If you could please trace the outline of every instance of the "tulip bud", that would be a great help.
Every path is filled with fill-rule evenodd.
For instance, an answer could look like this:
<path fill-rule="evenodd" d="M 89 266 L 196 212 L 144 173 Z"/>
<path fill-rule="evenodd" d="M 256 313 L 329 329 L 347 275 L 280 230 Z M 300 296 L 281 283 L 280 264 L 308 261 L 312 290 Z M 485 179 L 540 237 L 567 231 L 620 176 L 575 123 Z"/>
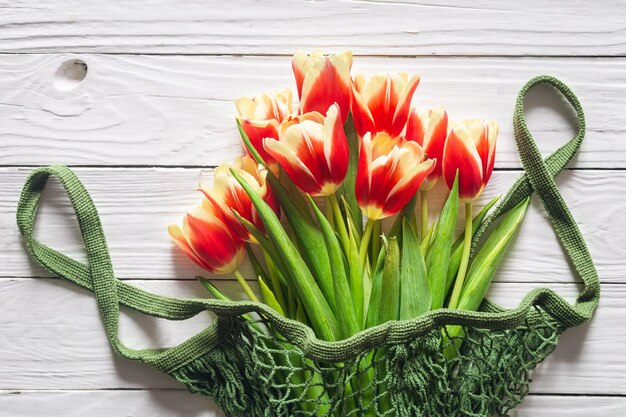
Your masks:
<path fill-rule="evenodd" d="M 424 181 L 420 190 L 427 191 L 433 188 L 439 178 L 442 174 L 442 161 L 444 146 L 447 137 L 448 117 L 446 111 L 442 108 L 428 110 L 414 109 L 410 112 L 406 128 L 406 139 L 417 142 L 424 150 L 427 157 L 436 161 L 433 170 Z"/>
<path fill-rule="evenodd" d="M 419 82 L 420 78 L 416 75 L 409 79 L 407 73 L 399 73 L 389 74 L 381 73 L 367 79 L 359 73 L 355 78 L 353 90 L 353 102 L 352 109 L 355 127 L 358 134 L 362 137 L 368 132 L 375 134 L 379 132 L 384 132 L 393 137 L 401 135 L 407 122 L 411 100 Z"/>
<path fill-rule="evenodd" d="M 276 199 L 266 180 L 267 171 L 263 166 L 258 164 L 250 156 L 243 156 L 235 159 L 233 164 L 223 164 L 216 168 L 214 174 L 214 181 L 212 190 L 202 185 L 200 190 L 204 193 L 206 197 L 222 211 L 224 220 L 228 227 L 232 231 L 241 239 L 248 242 L 255 242 L 255 240 L 237 218 L 233 212 L 234 209 L 239 215 L 253 224 L 260 230 L 264 230 L 262 222 L 259 217 L 257 212 L 248 195 L 241 185 L 233 176 L 231 170 L 235 170 L 266 203 L 278 214 L 279 207 Z"/>
<path fill-rule="evenodd" d="M 303 114 L 314 111 L 323 113 L 334 103 L 338 104 L 340 111 L 342 124 L 346 122 L 350 110 L 352 93 L 352 82 L 350 74 L 352 63 L 352 51 L 346 51 L 336 55 L 323 55 L 321 51 L 317 50 L 307 55 L 304 51 L 299 51 L 294 54 L 292 64 L 300 102 L 300 113 Z"/>
<path fill-rule="evenodd" d="M 189 258 L 199 266 L 212 273 L 223 274 L 234 272 L 244 259 L 244 242 L 240 239 L 229 229 L 224 220 L 222 211 L 208 199 L 204 199 L 201 204 L 185 215 L 182 228 L 175 224 L 168 225 L 168 232 L 175 243 L 186 253 Z"/>
<path fill-rule="evenodd" d="M 344 180 L 347 172 L 349 156 L 349 150 L 341 119 L 339 106 L 335 103 L 327 109 L 326 117 L 317 112 L 312 112 L 286 119 L 280 126 L 279 141 L 268 137 L 264 141 L 265 149 L 281 166 L 294 184 L 303 191 L 314 196 L 319 195 L 328 196 L 334 194 Z"/>
<path fill-rule="evenodd" d="M 448 186 L 452 188 L 457 170 L 459 174 L 459 199 L 463 202 L 471 202 L 479 196 L 487 183 L 492 173 L 494 165 L 496 142 L 499 127 L 495 121 L 488 122 L 476 119 L 471 119 L 463 122 L 454 124 L 450 130 L 444 147 L 443 160 L 443 175 Z"/>
<path fill-rule="evenodd" d="M 424 153 L 421 147 L 414 141 L 408 141 L 401 137 L 393 138 L 385 133 L 378 133 L 373 139 L 368 131 L 362 140 L 357 173 L 355 191 L 357 202 L 366 216 L 371 220 L 375 220 L 396 214 L 404 207 L 415 194 L 426 177 L 434 168 L 435 161 L 430 159 L 424 160 Z"/>

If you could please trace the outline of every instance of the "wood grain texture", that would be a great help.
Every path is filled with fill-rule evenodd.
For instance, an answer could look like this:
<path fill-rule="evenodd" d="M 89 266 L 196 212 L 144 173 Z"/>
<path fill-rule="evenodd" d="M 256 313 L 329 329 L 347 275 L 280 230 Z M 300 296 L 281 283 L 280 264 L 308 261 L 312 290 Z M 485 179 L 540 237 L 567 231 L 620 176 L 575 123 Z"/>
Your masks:
<path fill-rule="evenodd" d="M 241 149 L 233 118 L 235 113 L 233 102 L 236 97 L 294 86 L 289 57 L 125 56 L 80 55 L 88 67 L 86 79 L 69 91 L 64 76 L 57 74 L 59 67 L 76 55 L 48 55 L 2 55 L 0 64 L 0 165 L 32 165 L 58 163 L 81 165 L 214 166 L 239 154 Z M 414 99 L 414 105 L 424 107 L 445 106 L 453 119 L 479 117 L 498 120 L 501 125 L 496 166 L 508 168 L 520 166 L 513 138 L 511 116 L 517 91 L 531 77 L 544 73 L 552 74 L 567 82 L 579 97 L 587 113 L 588 136 L 573 166 L 577 168 L 626 168 L 626 125 L 622 122 L 626 109 L 626 59 L 484 58 L 383 58 L 356 57 L 353 72 L 374 73 L 384 71 L 419 72 L 423 77 Z M 576 122 L 568 105 L 550 87 L 537 87 L 526 99 L 529 124 L 544 152 L 556 149 L 572 136 Z"/>
<path fill-rule="evenodd" d="M 437 1 L 433 0 L 279 1 L 240 0 L 225 2 L 191 0 L 181 5 L 178 1 L 158 0 L 118 4 L 103 0 L 86 3 L 76 0 L 57 0 L 52 4 L 29 0 L 15 2 L 3 1 L 0 7 L 0 50 L 6 52 L 65 52 L 203 54 L 291 54 L 295 48 L 343 49 L 348 44 L 359 54 L 444 55 L 626 55 L 626 27 L 623 3 L 618 0 L 600 0 L 592 3 L 578 0 L 562 3 L 536 0 L 510 3 L 487 0 L 474 1 L 470 4 L 459 0 Z"/>
<path fill-rule="evenodd" d="M 47 278 L 48 274 L 28 259 L 15 226 L 15 206 L 22 183 L 33 165 L 56 163 L 75 165 L 101 212 L 117 275 L 151 291 L 185 297 L 207 296 L 205 291 L 190 278 L 200 272 L 170 242 L 164 229 L 197 201 L 196 182 L 212 180 L 212 167 L 242 152 L 233 123 L 235 97 L 294 86 L 289 59 L 294 50 L 355 51 L 354 72 L 406 71 L 423 75 L 413 103 L 418 106 L 446 106 L 452 119 L 478 117 L 498 119 L 501 129 L 495 173 L 482 201 L 506 189 L 521 172 L 506 170 L 520 168 L 512 135 L 511 118 L 516 92 L 531 76 L 551 73 L 569 84 L 581 100 L 587 115 L 588 137 L 571 167 L 581 170 L 563 172 L 557 181 L 588 243 L 604 286 L 599 310 L 589 325 L 567 331 L 554 354 L 535 371 L 530 394 L 512 417 L 599 416 L 622 417 L 626 408 L 625 309 L 626 223 L 626 170 L 626 7 L 622 0 L 551 2 L 532 0 L 521 2 L 438 0 L 267 0 L 202 1 L 150 0 L 140 2 L 0 0 L 0 321 L 0 417 L 153 417 L 225 417 L 210 399 L 186 392 L 180 385 L 144 365 L 116 358 L 109 347 L 91 294 L 68 283 Z M 531 288 L 544 284 L 573 299 L 577 290 L 568 264 L 536 200 L 499 272 L 491 295 L 511 307 Z M 537 88 L 526 98 L 527 120 L 544 153 L 552 150 L 571 137 L 576 127 L 572 111 L 550 88 Z M 184 322 L 166 322 L 125 310 L 121 322 L 122 339 L 132 347 L 175 345 L 205 327 L 212 319 L 209 313 Z M 50 184 L 42 208 L 36 236 L 73 257 L 84 260 L 84 252 L 70 206 L 56 184 Z M 73 81 L 59 68 L 76 58 L 88 65 L 85 81 Z M 220 288 L 235 298 L 244 295 L 230 277 L 213 277 Z M 440 188 L 432 198 L 434 207 L 441 203 L 444 193 Z"/>
<path fill-rule="evenodd" d="M 13 417 L 17 416 L 32 417 L 36 416 L 55 417 L 167 417 L 225 417 L 210 399 L 179 390 L 144 390 L 140 391 L 0 391 L 0 417 Z M 586 417 L 593 415 L 608 417 L 621 417 L 626 405 L 626 397 L 581 397 L 539 396 L 530 394 L 512 415 L 514 417 Z"/>
<path fill-rule="evenodd" d="M 85 389 L 156 388 L 165 389 L 182 388 L 178 383 L 146 366 L 115 357 L 109 347 L 97 312 L 95 300 L 90 293 L 66 282 L 54 279 L 0 279 L 0 301 L 4 309 L 0 319 L 3 336 L 0 340 L 0 389 L 9 390 L 34 389 Z M 626 284 L 606 285 L 598 312 L 590 324 L 565 332 L 556 351 L 533 373 L 532 393 L 626 395 L 626 364 L 623 360 L 623 347 L 626 342 L 626 329 L 622 324 L 626 318 L 623 300 L 626 295 Z M 172 322 L 147 317 L 133 311 L 124 311 L 121 323 L 121 339 L 133 348 L 168 346 L 181 342 L 207 325 L 211 319 L 208 314 L 183 322 Z M 189 281 L 152 281 L 145 280 L 131 282 L 156 293 L 187 297 L 202 296 L 206 294 L 199 284 Z M 506 307 L 514 307 L 527 292 L 538 285 L 498 283 L 491 289 L 491 296 Z M 550 287 L 570 300 L 574 299 L 578 289 L 575 284 L 551 284 Z M 240 287 L 235 282 L 218 282 L 220 288 L 233 297 L 242 297 Z"/>
<path fill-rule="evenodd" d="M 167 224 L 182 221 L 183 214 L 200 200 L 201 195 L 194 190 L 200 181 L 210 184 L 212 180 L 212 169 L 148 169 L 126 168 L 112 169 L 76 168 L 77 173 L 91 194 L 102 218 L 116 273 L 122 278 L 191 279 L 202 271 L 190 262 L 172 243 L 166 233 Z M 602 282 L 626 282 L 623 272 L 623 261 L 626 257 L 626 240 L 620 230 L 626 229 L 626 219 L 619 211 L 626 206 L 626 196 L 623 192 L 626 175 L 626 171 L 564 171 L 557 179 L 565 198 L 581 228 L 597 264 Z M 501 267 L 496 279 L 509 282 L 573 282 L 569 266 L 539 202 L 535 200 L 518 236 Z M 15 209 L 21 188 L 31 168 L 0 168 L 0 225 L 3 231 L 0 240 L 3 249 L 0 253 L 1 276 L 16 277 L 49 276 L 43 269 L 33 263 L 25 251 L 15 223 Z M 46 189 L 36 228 L 37 236 L 51 246 L 77 259 L 85 260 L 83 247 L 71 206 L 58 183 L 52 181 Z M 514 171 L 495 171 L 484 194 L 476 204 L 477 208 L 496 195 L 505 192 L 522 173 Z M 444 184 L 439 184 L 430 198 L 432 220 L 446 193 Z M 244 273 L 253 276 L 246 264 Z"/>

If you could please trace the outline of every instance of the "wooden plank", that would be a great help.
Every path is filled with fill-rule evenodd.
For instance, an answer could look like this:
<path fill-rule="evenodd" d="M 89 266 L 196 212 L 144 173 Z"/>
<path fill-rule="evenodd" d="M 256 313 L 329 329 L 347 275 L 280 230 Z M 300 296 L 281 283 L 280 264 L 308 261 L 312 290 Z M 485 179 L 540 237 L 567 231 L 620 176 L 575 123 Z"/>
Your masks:
<path fill-rule="evenodd" d="M 155 388 L 164 389 L 181 388 L 179 384 L 143 364 L 130 362 L 113 356 L 102 328 L 93 297 L 88 292 L 63 281 L 51 279 L 4 279 L 0 281 L 3 310 L 0 320 L 3 336 L 0 340 L 0 389 L 9 390 L 36 389 L 84 389 Z M 590 324 L 564 333 L 555 353 L 534 371 L 531 389 L 532 393 L 626 395 L 626 364 L 623 360 L 623 346 L 626 341 L 626 329 L 622 324 L 626 318 L 623 300 L 626 295 L 626 284 L 605 285 L 599 310 Z M 206 315 L 183 322 L 172 322 L 146 317 L 134 312 L 124 311 L 121 323 L 121 339 L 130 346 L 136 348 L 166 346 L 178 343 L 203 328 L 211 319 Z M 202 296 L 206 294 L 198 283 L 187 281 L 144 281 L 131 282 L 156 293 L 187 297 Z M 492 298 L 508 307 L 514 306 L 535 284 L 512 284 L 496 283 L 491 292 Z M 552 288 L 571 301 L 578 291 L 575 284 L 551 284 Z M 235 282 L 216 282 L 231 297 L 241 297 L 241 291 Z"/>
<path fill-rule="evenodd" d="M 65 417 L 193 417 L 201 416 L 208 417 L 225 417 L 224 413 L 217 407 L 211 399 L 180 390 L 144 390 L 122 391 L 0 391 L 0 417 L 26 416 Z"/>
<path fill-rule="evenodd" d="M 290 57 L 124 56 L 83 55 L 79 57 L 89 66 L 85 80 L 70 91 L 71 81 L 56 72 L 62 65 L 77 56 L 55 55 L 4 55 L 0 61 L 0 165 L 27 165 L 57 163 L 81 165 L 214 166 L 239 154 L 241 150 L 233 119 L 235 111 L 232 101 L 237 97 L 293 86 Z M 588 137 L 574 166 L 578 168 L 626 168 L 626 128 L 620 116 L 626 112 L 626 59 L 483 58 L 381 58 L 357 57 L 354 64 L 354 72 L 408 71 L 421 73 L 422 79 L 414 100 L 417 106 L 446 106 L 452 119 L 479 117 L 499 120 L 501 128 L 496 166 L 508 168 L 520 166 L 513 138 L 511 119 L 516 93 L 529 78 L 542 73 L 553 74 L 568 83 L 580 98 L 587 112 Z M 532 92 L 526 100 L 529 124 L 545 152 L 556 149 L 572 136 L 576 122 L 570 109 L 551 88 L 543 87 Z"/>
<path fill-rule="evenodd" d="M 474 1 L 470 5 L 458 0 L 444 2 L 428 1 L 278 1 L 260 2 L 242 0 L 220 3 L 195 0 L 185 2 L 184 8 L 174 1 L 158 0 L 119 5 L 102 0 L 86 3 L 75 0 L 55 1 L 52 7 L 33 0 L 25 0 L 17 6 L 12 3 L 3 4 L 0 10 L 0 50 L 7 52 L 64 52 L 201 54 L 212 53 L 230 54 L 269 53 L 288 54 L 297 48 L 314 48 L 337 49 L 349 44 L 360 54 L 440 55 L 454 54 L 471 55 L 625 55 L 623 4 L 617 0 L 604 0 L 591 4 L 580 0 L 568 2 L 567 6 L 535 0 L 511 4 L 488 0 Z"/>
<path fill-rule="evenodd" d="M 204 417 L 225 417 L 210 399 L 179 390 L 104 391 L 56 391 L 0 391 L 0 416 L 12 417 L 23 414 L 26 403 L 31 416 L 41 415 L 48 417 L 83 417 L 87 415 L 91 417 L 193 417 L 202 415 Z M 622 417 L 626 404 L 626 397 L 597 397 L 583 396 L 577 397 L 549 395 L 545 396 L 529 395 L 512 415 L 516 417 L 587 417 L 591 415 L 600 415 L 604 417 Z"/>
<path fill-rule="evenodd" d="M 171 242 L 166 232 L 167 223 L 182 221 L 183 213 L 198 202 L 201 195 L 194 190 L 200 180 L 210 184 L 212 180 L 212 169 L 135 169 L 131 168 L 113 169 L 76 168 L 77 173 L 91 194 L 101 215 L 116 272 L 122 278 L 191 279 L 202 271 L 194 266 Z M 626 217 L 619 215 L 620 208 L 626 206 L 626 197 L 622 191 L 626 178 L 626 171 L 565 171 L 557 179 L 567 201 L 584 234 L 604 282 L 626 282 L 623 273 L 623 260 L 626 256 L 626 246 L 623 235 L 615 232 L 626 228 Z M 535 201 L 525 220 L 519 236 L 501 267 L 497 279 L 512 282 L 572 282 L 570 268 L 539 203 Z M 31 168 L 0 168 L 0 224 L 4 233 L 0 235 L 0 245 L 4 248 L 0 253 L 1 275 L 11 277 L 49 276 L 44 270 L 33 264 L 25 251 L 15 224 L 15 209 L 20 190 Z M 52 181 L 46 190 L 36 231 L 41 240 L 71 256 L 84 260 L 83 246 L 71 207 L 59 185 Z M 479 207 L 494 196 L 507 190 L 519 176 L 521 172 L 507 171 L 496 171 L 477 205 Z M 432 219 L 446 194 L 444 185 L 440 183 L 430 197 Z M 245 264 L 244 273 L 252 276 L 250 269 Z"/>
<path fill-rule="evenodd" d="M 601 397 L 579 396 L 562 396 L 548 395 L 544 396 L 528 395 L 520 406 L 512 415 L 516 417 L 537 417 L 541 416 L 558 417 L 587 417 L 591 415 L 597 415 L 609 417 L 621 417 L 626 407 L 626 398 L 622 397 Z"/>

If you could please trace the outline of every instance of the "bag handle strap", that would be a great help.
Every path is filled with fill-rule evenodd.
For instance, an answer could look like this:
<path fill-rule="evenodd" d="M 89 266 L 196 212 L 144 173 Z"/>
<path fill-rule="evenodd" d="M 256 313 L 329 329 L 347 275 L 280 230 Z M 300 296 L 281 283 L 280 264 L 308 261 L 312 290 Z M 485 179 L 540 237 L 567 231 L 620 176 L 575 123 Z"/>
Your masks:
<path fill-rule="evenodd" d="M 585 118 L 581 104 L 571 89 L 561 81 L 551 76 L 540 75 L 527 82 L 518 93 L 514 112 L 513 121 L 516 143 L 525 173 L 511 188 L 490 216 L 486 218 L 477 231 L 472 242 L 472 249 L 474 249 L 481 236 L 494 220 L 535 192 L 539 198 L 568 257 L 584 284 L 584 288 L 577 299 L 575 309 L 578 317 L 571 317 L 569 325 L 578 325 L 590 319 L 599 301 L 600 285 L 596 269 L 583 237 L 554 180 L 555 176 L 564 169 L 578 151 L 585 135 Z M 544 160 L 527 125 L 524 112 L 524 99 L 528 91 L 540 84 L 549 84 L 561 93 L 575 109 L 577 115 L 579 130 L 573 138 L 554 152 Z"/>
<path fill-rule="evenodd" d="M 228 304 L 217 300 L 183 299 L 160 296 L 140 289 L 115 278 L 105 237 L 97 211 L 91 198 L 81 182 L 69 168 L 58 165 L 38 168 L 31 173 L 25 184 L 17 206 L 17 222 L 19 229 L 25 240 L 29 253 L 36 261 L 53 274 L 67 279 L 95 293 L 102 320 L 111 345 L 118 354 L 126 358 L 149 363 L 158 367 L 169 367 L 171 360 L 166 364 L 166 353 L 169 349 L 151 349 L 135 350 L 127 347 L 119 340 L 119 303 L 149 315 L 172 320 L 183 320 L 194 316 L 212 306 L 218 307 L 222 304 Z M 85 265 L 37 241 L 33 236 L 33 229 L 41 193 L 50 175 L 55 177 L 64 187 L 75 212 L 87 253 L 88 264 Z M 185 351 L 194 352 L 202 349 L 197 346 L 203 345 L 209 348 L 214 344 L 219 323 L 215 323 L 204 331 L 184 343 L 181 354 L 184 359 Z"/>

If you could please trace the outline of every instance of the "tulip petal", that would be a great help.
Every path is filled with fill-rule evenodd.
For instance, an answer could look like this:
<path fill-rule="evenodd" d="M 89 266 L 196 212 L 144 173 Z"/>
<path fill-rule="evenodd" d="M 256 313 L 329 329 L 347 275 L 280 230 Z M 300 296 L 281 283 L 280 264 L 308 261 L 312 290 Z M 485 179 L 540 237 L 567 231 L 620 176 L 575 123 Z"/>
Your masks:
<path fill-rule="evenodd" d="M 347 140 L 343 126 L 342 119 L 339 106 L 335 103 L 328 109 L 324 123 L 325 137 L 331 140 L 324 140 L 324 150 L 327 166 L 330 173 L 330 178 L 333 185 L 339 186 L 343 181 L 347 173 L 349 158 L 349 149 Z"/>
<path fill-rule="evenodd" d="M 352 110 L 354 117 L 355 128 L 361 137 L 368 131 L 374 133 L 385 132 L 392 136 L 399 136 L 405 128 L 409 114 L 411 100 L 419 81 L 419 76 L 414 76 L 409 79 L 407 73 L 398 73 L 394 74 L 380 73 L 366 79 L 360 74 L 356 76 L 354 81 Z"/>
<path fill-rule="evenodd" d="M 301 189 L 305 192 L 314 195 L 321 191 L 321 187 L 318 183 L 314 175 L 297 155 L 292 148 L 281 142 L 272 138 L 268 138 L 264 140 L 264 148 L 281 166 L 292 181 Z"/>
<path fill-rule="evenodd" d="M 420 146 L 424 146 L 424 139 L 429 125 L 431 112 L 423 109 L 412 109 L 409 114 L 406 129 L 405 139 L 417 142 Z"/>
<path fill-rule="evenodd" d="M 488 146 L 488 155 L 486 159 L 487 163 L 485 164 L 485 168 L 483 178 L 483 182 L 485 186 L 490 178 L 493 171 L 495 161 L 496 143 L 499 130 L 498 122 L 492 121 L 487 124 L 488 134 L 487 133 Z"/>
<path fill-rule="evenodd" d="M 292 62 L 292 66 L 297 87 L 298 97 L 301 98 L 302 96 L 302 86 L 308 64 L 309 58 L 307 54 L 301 50 L 297 50 L 294 55 Z"/>
<path fill-rule="evenodd" d="M 341 58 L 337 59 L 333 59 L 326 57 L 321 57 L 317 59 L 311 59 L 305 74 L 302 86 L 300 109 L 301 114 L 313 111 L 321 112 L 325 112 L 333 103 L 337 103 L 342 111 L 342 122 L 345 122 L 350 109 L 352 94 L 352 81 L 350 77 L 350 69 L 345 60 Z"/>
<path fill-rule="evenodd" d="M 191 247 L 186 239 L 182 230 L 178 225 L 174 224 L 170 224 L 168 227 L 168 232 L 173 241 L 176 243 L 179 248 L 183 250 L 188 257 L 195 263 L 202 268 L 210 271 L 212 267 L 207 264 L 200 258 L 196 254 Z"/>
<path fill-rule="evenodd" d="M 413 75 L 404 88 L 401 96 L 400 96 L 395 104 L 395 111 L 389 132 L 393 137 L 401 134 L 406 124 L 409 112 L 410 104 L 421 77 L 417 75 Z M 406 73 L 402 75 L 406 77 Z"/>
<path fill-rule="evenodd" d="M 354 126 L 359 136 L 363 137 L 367 132 L 376 133 L 373 118 L 367 104 L 355 86 L 353 90 L 352 109 Z"/>
<path fill-rule="evenodd" d="M 183 222 L 183 231 L 187 239 L 195 254 L 200 258 L 210 267 L 210 271 L 217 273 L 226 273 L 233 272 L 237 267 L 242 259 L 243 244 L 234 237 L 223 223 L 211 215 L 203 209 L 197 208 L 186 215 Z"/>
<path fill-rule="evenodd" d="M 469 130 L 460 123 L 450 131 L 444 147 L 443 166 L 443 174 L 449 189 L 453 185 L 457 169 L 459 173 L 459 198 L 463 200 L 471 200 L 478 196 L 482 190 L 483 186 L 483 164 L 471 138 Z"/>
<path fill-rule="evenodd" d="M 393 88 L 399 86 L 391 81 L 392 74 L 376 74 L 369 79 L 364 88 L 362 95 L 365 100 L 374 121 L 376 132 L 385 132 L 391 134 L 391 130 L 392 126 L 395 109 L 395 105 L 398 101 L 400 92 L 398 88 Z M 398 84 L 400 81 L 396 81 Z"/>
<path fill-rule="evenodd" d="M 248 137 L 252 145 L 257 151 L 266 163 L 270 164 L 275 160 L 263 149 L 263 139 L 267 137 L 278 139 L 278 122 L 275 120 L 260 121 L 247 119 L 238 118 L 244 131 Z M 248 153 L 247 148 L 245 153 Z"/>
<path fill-rule="evenodd" d="M 432 170 L 435 162 L 431 160 L 422 163 L 424 155 L 422 148 L 415 142 L 406 140 L 400 137 L 392 138 L 384 133 L 379 133 L 371 140 L 371 134 L 367 133 L 363 138 L 362 143 L 355 190 L 357 201 L 365 215 L 371 219 L 378 219 L 398 213 L 416 193 L 422 181 Z"/>

